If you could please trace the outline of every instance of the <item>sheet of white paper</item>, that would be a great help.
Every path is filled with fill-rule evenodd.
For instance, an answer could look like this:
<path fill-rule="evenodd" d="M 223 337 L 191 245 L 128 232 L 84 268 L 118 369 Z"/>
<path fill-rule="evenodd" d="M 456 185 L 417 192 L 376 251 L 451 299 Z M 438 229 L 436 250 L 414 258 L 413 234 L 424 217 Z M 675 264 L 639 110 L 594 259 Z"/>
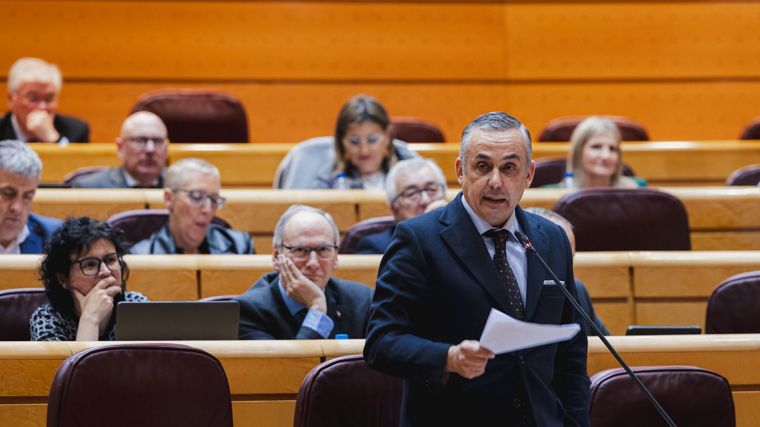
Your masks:
<path fill-rule="evenodd" d="M 577 334 L 580 330 L 580 326 L 576 324 L 552 325 L 538 324 L 520 321 L 492 308 L 480 339 L 480 345 L 498 354 L 568 340 Z"/>

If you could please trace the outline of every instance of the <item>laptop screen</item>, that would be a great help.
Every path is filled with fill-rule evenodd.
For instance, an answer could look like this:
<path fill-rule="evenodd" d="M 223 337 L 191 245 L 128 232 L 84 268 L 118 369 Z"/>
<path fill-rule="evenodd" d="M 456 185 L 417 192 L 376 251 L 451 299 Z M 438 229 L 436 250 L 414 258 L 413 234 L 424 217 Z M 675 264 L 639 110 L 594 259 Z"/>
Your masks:
<path fill-rule="evenodd" d="M 160 302 L 120 302 L 117 306 L 115 340 L 123 341 L 146 340 L 238 340 L 239 302 L 235 301 L 182 301 Z"/>

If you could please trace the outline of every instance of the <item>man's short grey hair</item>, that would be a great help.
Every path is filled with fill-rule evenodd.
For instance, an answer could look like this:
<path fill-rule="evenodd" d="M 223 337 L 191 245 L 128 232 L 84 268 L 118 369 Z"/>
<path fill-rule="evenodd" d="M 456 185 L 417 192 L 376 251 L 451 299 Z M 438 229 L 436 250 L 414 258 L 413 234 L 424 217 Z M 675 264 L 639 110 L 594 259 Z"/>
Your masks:
<path fill-rule="evenodd" d="M 472 134 L 477 130 L 494 131 L 506 131 L 512 129 L 518 129 L 523 136 L 527 155 L 526 162 L 526 175 L 529 173 L 532 156 L 532 144 L 530 134 L 528 130 L 519 119 L 509 114 L 502 112 L 489 112 L 478 117 L 468 124 L 463 131 L 461 139 L 459 158 L 465 168 L 466 166 L 466 155 Z"/>
<path fill-rule="evenodd" d="M 398 175 L 404 172 L 421 172 L 424 168 L 428 168 L 433 171 L 437 181 L 442 187 L 444 195 L 447 189 L 447 184 L 445 176 L 439 166 L 432 159 L 414 158 L 399 161 L 391 168 L 386 178 L 385 187 L 387 199 L 389 204 L 396 198 L 398 190 L 397 181 Z"/>
<path fill-rule="evenodd" d="M 210 175 L 220 181 L 220 173 L 217 167 L 205 160 L 196 158 L 185 158 L 174 163 L 168 168 L 166 176 L 166 187 L 176 190 L 180 189 L 186 180 L 193 177 L 194 174 Z"/>
<path fill-rule="evenodd" d="M 303 212 L 310 212 L 318 215 L 324 218 L 332 228 L 334 237 L 333 242 L 336 246 L 339 244 L 340 238 L 338 227 L 330 214 L 320 209 L 305 205 L 295 204 L 290 206 L 280 218 L 275 227 L 273 241 L 273 247 L 282 248 L 284 230 L 289 221 L 296 215 Z"/>
<path fill-rule="evenodd" d="M 17 60 L 9 70 L 7 83 L 9 93 L 17 93 L 22 84 L 30 82 L 48 83 L 53 85 L 56 91 L 59 92 L 62 86 L 62 78 L 60 70 L 55 64 L 51 64 L 39 58 L 28 57 L 24 57 Z"/>
<path fill-rule="evenodd" d="M 42 171 L 42 163 L 38 154 L 25 143 L 17 140 L 4 140 L 0 142 L 0 170 L 28 179 L 40 179 Z"/>

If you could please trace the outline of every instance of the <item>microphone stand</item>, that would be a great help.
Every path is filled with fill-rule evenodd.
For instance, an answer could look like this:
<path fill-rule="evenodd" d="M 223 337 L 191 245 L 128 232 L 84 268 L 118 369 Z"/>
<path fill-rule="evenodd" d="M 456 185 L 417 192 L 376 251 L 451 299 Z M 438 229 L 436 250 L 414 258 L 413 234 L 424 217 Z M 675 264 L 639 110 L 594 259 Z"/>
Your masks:
<path fill-rule="evenodd" d="M 535 256 L 545 270 L 551 277 L 567 298 L 571 303 L 574 308 L 594 331 L 594 332 L 621 366 L 647 397 L 656 410 L 669 427 L 677 427 L 674 422 L 651 393 L 626 363 L 619 354 L 609 342 L 596 324 L 584 310 L 568 290 L 562 285 L 560 280 L 545 261 L 536 250 L 526 235 L 519 231 L 515 231 L 515 236 L 524 248 L 531 254 Z"/>

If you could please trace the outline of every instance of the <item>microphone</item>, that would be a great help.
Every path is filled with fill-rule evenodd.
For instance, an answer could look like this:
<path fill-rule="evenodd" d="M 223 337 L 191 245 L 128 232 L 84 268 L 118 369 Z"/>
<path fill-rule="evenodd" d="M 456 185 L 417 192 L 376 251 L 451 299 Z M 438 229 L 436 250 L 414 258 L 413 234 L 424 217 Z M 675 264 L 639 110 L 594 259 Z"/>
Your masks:
<path fill-rule="evenodd" d="M 565 287 L 553 271 L 533 246 L 528 237 L 519 231 L 515 231 L 515 236 L 528 253 L 535 256 L 544 269 L 551 277 L 555 283 L 583 319 L 593 330 L 620 365 L 639 388 L 647 397 L 656 410 L 669 427 L 675 427 L 677 426 L 651 393 L 625 362 L 619 354 L 609 342 L 599 328 L 586 312 L 582 308 L 579 303 Z"/>

